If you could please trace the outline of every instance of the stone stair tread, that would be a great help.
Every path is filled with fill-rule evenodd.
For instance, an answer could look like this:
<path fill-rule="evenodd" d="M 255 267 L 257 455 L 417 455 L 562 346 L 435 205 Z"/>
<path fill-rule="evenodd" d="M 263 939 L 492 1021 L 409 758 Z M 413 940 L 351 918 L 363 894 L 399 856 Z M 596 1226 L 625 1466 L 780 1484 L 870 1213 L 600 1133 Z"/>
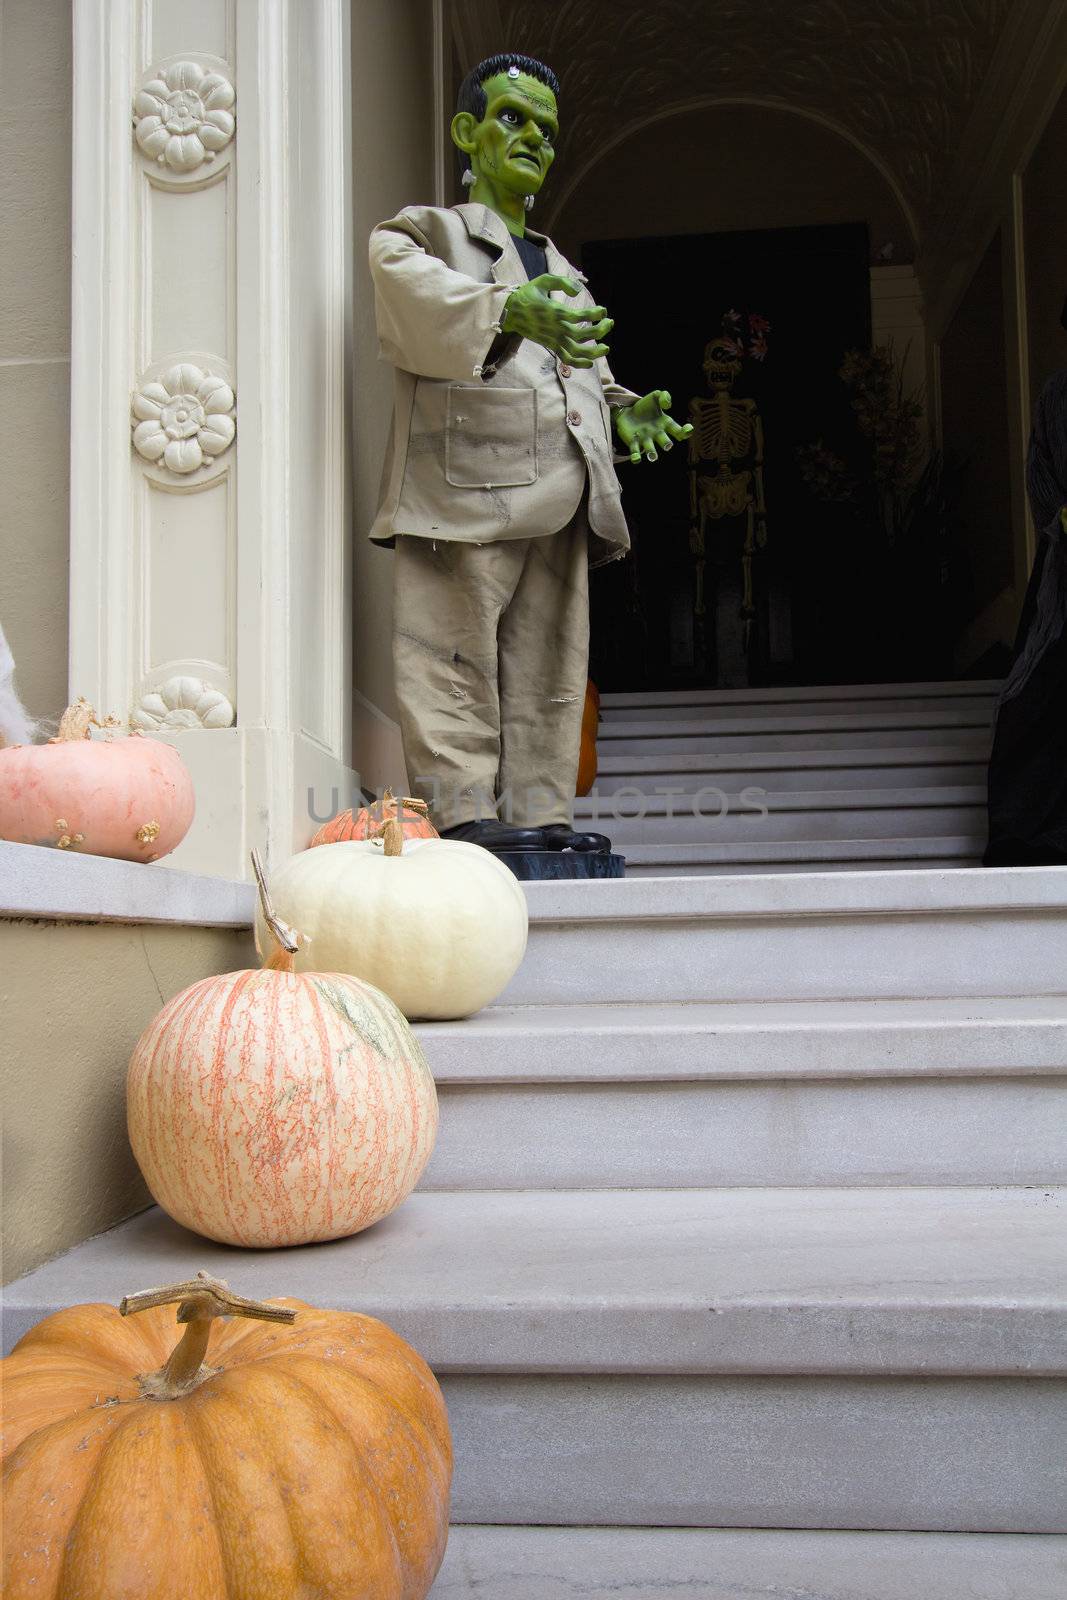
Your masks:
<path fill-rule="evenodd" d="M 988 738 L 983 735 L 966 742 L 963 737 L 950 743 L 907 746 L 870 747 L 733 752 L 624 754 L 606 753 L 598 758 L 598 776 L 617 775 L 654 776 L 661 771 L 702 773 L 767 770 L 772 771 L 816 771 L 824 769 L 829 773 L 854 767 L 935 767 L 960 765 L 982 767 L 988 759 Z"/>
<path fill-rule="evenodd" d="M 439 1083 L 642 1082 L 759 1077 L 959 1076 L 1067 1073 L 1067 994 L 1050 996 L 784 1001 L 496 1005 L 462 1021 L 414 1024 Z"/>
<path fill-rule="evenodd" d="M 597 742 L 608 748 L 614 740 L 638 738 L 648 740 L 707 737 L 716 733 L 737 734 L 748 730 L 763 733 L 838 732 L 943 728 L 950 735 L 963 728 L 989 728 L 991 712 L 986 705 L 966 702 L 949 710 L 882 710 L 873 705 L 870 710 L 835 712 L 818 708 L 812 710 L 775 708 L 768 713 L 755 708 L 738 708 L 733 715 L 717 714 L 699 717 L 687 711 L 677 717 L 643 718 L 638 707 L 632 717 L 619 715 L 602 719 Z"/>
<path fill-rule="evenodd" d="M 697 877 L 681 880 L 669 877 L 577 883 L 557 881 L 524 884 L 531 923 L 581 923 L 598 921 L 722 920 L 836 916 L 857 913 L 872 916 L 921 916 L 925 914 L 1037 910 L 1063 913 L 1067 908 L 1067 866 L 1035 868 L 943 868 L 888 874 L 874 870 L 829 874 L 816 871 L 793 876 L 757 872 L 740 879 Z"/>
<path fill-rule="evenodd" d="M 916 810 L 950 806 L 984 806 L 987 801 L 985 783 L 970 785 L 930 785 L 908 788 L 878 787 L 870 789 L 838 789 L 765 792 L 763 802 L 771 813 L 786 812 L 880 810 L 907 808 Z M 668 816 L 668 810 L 679 816 L 690 814 L 686 801 L 688 797 L 649 793 L 644 798 L 643 812 L 640 818 L 626 817 L 630 822 Z M 574 802 L 575 818 L 597 817 L 610 827 L 613 811 L 610 801 L 583 796 Z M 719 785 L 708 785 L 726 794 L 729 800 L 740 802 L 740 791 L 733 793 Z M 712 810 L 707 819 L 712 828 L 718 819 Z M 632 811 L 632 807 L 624 801 L 618 808 L 625 813 Z M 755 828 L 760 819 L 755 812 L 749 819 Z"/>
<path fill-rule="evenodd" d="M 791 874 L 764 867 L 744 874 L 717 876 L 703 867 L 690 875 L 674 875 L 657 866 L 622 880 L 585 883 L 559 881 L 526 884 L 530 923 L 526 958 L 500 998 L 507 1004 L 619 1001 L 879 998 L 957 995 L 1049 994 L 1063 992 L 1067 956 L 1067 867 L 976 869 L 934 863 L 924 870 L 879 870 L 863 862 L 861 870 L 807 870 Z"/>
<path fill-rule="evenodd" d="M 962 700 L 995 698 L 1001 690 L 1001 680 L 935 680 L 919 682 L 746 687 L 730 689 L 704 689 L 653 691 L 607 691 L 601 694 L 601 707 L 606 710 L 635 705 L 676 705 L 718 703 L 832 702 L 843 699 L 868 699 L 873 701 L 901 698 L 924 700 L 935 698 L 949 698 Z"/>
<path fill-rule="evenodd" d="M 712 876 L 719 867 L 744 866 L 752 871 L 769 873 L 794 867 L 811 871 L 830 870 L 832 863 L 859 872 L 875 863 L 901 871 L 922 869 L 923 862 L 954 864 L 959 858 L 978 864 L 985 838 L 976 830 L 973 834 L 918 835 L 907 838 L 791 838 L 761 841 L 687 842 L 621 842 L 617 847 L 629 870 L 677 865 L 697 874 L 703 867 Z"/>
<path fill-rule="evenodd" d="M 758 718 L 781 716 L 805 716 L 862 717 L 878 721 L 883 717 L 937 716 L 950 723 L 980 714 L 987 727 L 992 725 L 997 703 L 992 697 L 884 698 L 876 700 L 845 697 L 832 701 L 812 701 L 807 697 L 789 702 L 777 701 L 750 702 L 727 700 L 656 703 L 636 700 L 630 705 L 601 707 L 600 726 L 610 728 L 638 721 L 665 725 L 704 718 L 751 721 Z"/>
<path fill-rule="evenodd" d="M 755 862 L 739 858 L 717 861 L 644 862 L 640 859 L 631 860 L 628 872 L 636 880 L 668 873 L 677 878 L 702 875 L 713 875 L 722 879 L 767 871 L 773 864 L 773 870 L 786 876 L 811 870 L 812 858 L 800 856 L 795 859 L 780 859 L 770 864 L 762 858 Z M 913 870 L 926 866 L 953 865 L 965 862 L 973 866 L 980 866 L 980 857 L 973 841 L 966 841 L 967 846 L 954 851 L 937 852 L 925 857 L 914 853 L 906 856 L 878 859 L 871 854 L 858 860 L 851 854 L 841 860 L 818 858 L 819 870 L 828 873 L 852 871 L 859 866 L 877 866 L 878 870 L 888 873 Z"/>
<path fill-rule="evenodd" d="M 656 724 L 654 734 L 641 734 L 622 724 L 611 736 L 598 738 L 598 758 L 665 757 L 760 753 L 889 751 L 925 747 L 942 748 L 947 741 L 963 742 L 988 754 L 991 744 L 991 726 L 989 720 L 964 725 L 936 722 L 930 726 L 887 727 L 874 721 L 857 727 L 815 726 L 793 720 L 785 728 L 771 729 L 757 720 L 725 722 L 721 720 L 711 729 L 702 723 L 700 732 L 679 733 L 669 721 Z"/>
<path fill-rule="evenodd" d="M 1036 1375 L 1067 1372 L 1064 1228 L 1067 1190 L 1050 1188 L 896 1188 L 419 1192 L 371 1231 L 332 1244 L 284 1250 L 236 1252 L 189 1234 L 154 1207 L 16 1281 L 5 1289 L 4 1334 L 7 1346 L 46 1313 L 73 1302 L 119 1300 L 123 1294 L 208 1270 L 249 1296 L 292 1295 L 323 1306 L 364 1311 L 390 1322 L 439 1372 L 847 1375 Z"/>
<path fill-rule="evenodd" d="M 661 1600 L 668 1595 L 679 1600 L 1061 1600 L 1067 1586 L 1067 1537 L 1057 1535 L 853 1532 L 746 1529 L 484 1526 L 454 1526 L 441 1572 L 431 1591 L 431 1600 Z"/>

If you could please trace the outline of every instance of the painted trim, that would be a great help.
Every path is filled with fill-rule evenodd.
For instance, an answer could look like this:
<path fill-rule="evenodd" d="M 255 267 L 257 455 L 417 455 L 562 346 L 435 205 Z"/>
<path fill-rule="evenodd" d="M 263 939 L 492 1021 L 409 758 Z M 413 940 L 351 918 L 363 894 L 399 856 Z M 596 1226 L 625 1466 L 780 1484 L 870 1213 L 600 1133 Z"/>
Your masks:
<path fill-rule="evenodd" d="M 445 20 L 445 0 L 432 0 L 432 62 L 434 109 L 434 205 L 445 208 L 449 203 L 448 164 L 453 148 L 447 129 L 450 125 L 449 110 L 446 100 L 446 92 L 448 73 L 448 48 L 450 33 Z"/>
<path fill-rule="evenodd" d="M 134 671 L 128 618 L 137 599 L 133 566 L 133 512 L 130 489 L 129 399 L 134 366 L 131 315 L 133 229 L 131 94 L 139 69 L 134 50 L 142 12 L 139 0 L 73 0 L 73 103 L 70 555 L 69 695 L 85 694 L 103 712 L 125 715 Z"/>

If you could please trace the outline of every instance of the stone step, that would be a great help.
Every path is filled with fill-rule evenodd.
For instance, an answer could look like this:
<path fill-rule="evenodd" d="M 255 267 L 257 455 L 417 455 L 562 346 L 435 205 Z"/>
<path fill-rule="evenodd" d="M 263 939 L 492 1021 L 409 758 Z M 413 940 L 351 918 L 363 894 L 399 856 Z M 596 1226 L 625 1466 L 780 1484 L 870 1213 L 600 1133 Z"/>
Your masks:
<path fill-rule="evenodd" d="M 608 832 L 616 848 L 624 852 L 631 844 L 763 844 L 785 840 L 908 839 L 915 837 L 973 836 L 983 848 L 987 825 L 985 788 L 974 786 L 769 793 L 757 785 L 732 794 L 713 782 L 690 796 L 641 795 L 599 796 L 577 799 L 574 806 L 575 824 Z"/>
<path fill-rule="evenodd" d="M 869 1600 L 1061 1600 L 1067 1589 L 1067 1536 L 1049 1535 L 822 1532 L 773 1529 L 565 1528 L 560 1527 L 454 1526 L 441 1572 L 431 1591 L 431 1600 L 665 1600 Z"/>
<path fill-rule="evenodd" d="M 707 717 L 676 722 L 648 720 L 600 724 L 597 749 L 602 757 L 624 755 L 661 757 L 665 754 L 699 754 L 742 752 L 911 747 L 960 741 L 990 743 L 990 718 L 984 713 L 964 710 L 948 715 L 921 712 L 850 715 L 825 714 L 737 717 Z"/>
<path fill-rule="evenodd" d="M 187 1233 L 154 1207 L 9 1284 L 4 1291 L 5 1349 L 43 1315 L 63 1304 L 104 1300 L 206 1268 L 253 1297 L 283 1292 L 324 1306 L 364 1310 L 394 1325 L 441 1373 L 779 1375 L 992 1377 L 1060 1375 L 1067 1367 L 1067 1284 L 1063 1272 L 1067 1190 L 1054 1188 L 910 1187 L 905 1188 L 727 1189 L 417 1193 L 389 1218 L 363 1234 L 325 1246 L 239 1252 Z"/>
<path fill-rule="evenodd" d="M 552 1005 L 495 1005 L 463 1021 L 415 1023 L 413 1027 L 429 1057 L 439 1088 L 497 1085 L 706 1082 L 809 1079 L 865 1079 L 992 1076 L 1054 1076 L 1067 1070 L 1067 993 L 1040 996 L 936 997 L 875 1000 L 723 1003 L 671 1002 Z"/>
<path fill-rule="evenodd" d="M 1067 1483 L 1061 1442 L 1067 1419 L 1063 1235 L 1067 1193 L 1052 1189 L 892 1189 L 421 1193 L 368 1233 L 324 1247 L 242 1253 L 195 1238 L 152 1209 L 17 1281 L 5 1290 L 5 1341 L 60 1305 L 103 1300 L 206 1269 L 256 1298 L 278 1293 L 381 1316 L 414 1344 L 442 1376 L 456 1449 L 453 1513 L 457 1522 L 1062 1532 Z"/>
<path fill-rule="evenodd" d="M 629 1002 L 894 998 L 898 997 L 1061 994 L 1067 961 L 1067 867 L 972 870 L 937 867 L 922 871 L 776 872 L 729 876 L 646 877 L 619 881 L 526 884 L 531 930 L 525 960 L 500 1002 L 523 1005 Z"/>
<path fill-rule="evenodd" d="M 887 715 L 908 716 L 913 714 L 934 715 L 953 722 L 960 713 L 969 718 L 979 713 L 989 725 L 992 721 L 996 705 L 995 696 L 950 696 L 911 697 L 902 695 L 874 699 L 853 695 L 817 700 L 806 695 L 790 700 L 739 700 L 725 696 L 659 701 L 638 697 L 621 704 L 615 701 L 601 704 L 601 724 L 608 729 L 635 722 L 679 722 L 707 717 L 717 719 L 750 719 L 764 716 L 775 717 L 784 715 L 802 717 L 829 715 L 881 718 Z"/>
<path fill-rule="evenodd" d="M 455 1444 L 454 1517 L 461 1522 L 690 1527 L 917 1530 L 1057 1534 L 1067 1531 L 1067 1483 L 1062 1442 L 1067 1431 L 1067 1380 L 1031 1378 L 831 1377 L 525 1376 L 466 1374 L 442 1380 Z"/>
<path fill-rule="evenodd" d="M 984 735 L 980 742 L 879 749 L 810 750 L 692 755 L 600 756 L 595 792 L 602 797 L 626 788 L 653 795 L 660 789 L 675 789 L 690 795 L 707 785 L 717 785 L 734 794 L 751 785 L 774 791 L 906 788 L 925 786 L 985 786 L 989 741 Z"/>
<path fill-rule="evenodd" d="M 625 849 L 625 874 L 628 878 L 731 876 L 761 874 L 803 874 L 868 870 L 908 871 L 980 866 L 984 837 L 973 834 L 943 838 L 935 836 L 903 839 L 785 840 L 756 845 L 732 844 L 627 845 Z"/>
<path fill-rule="evenodd" d="M 421 1188 L 449 1190 L 569 1188 L 1039 1183 L 1067 1181 L 1067 995 L 1049 998 L 769 1004 L 494 1007 L 465 1022 L 415 1026 L 440 1089 L 441 1123 L 437 1145 Z"/>
<path fill-rule="evenodd" d="M 601 697 L 601 709 L 612 710 L 643 706 L 657 707 L 678 705 L 733 704 L 757 705 L 827 703 L 843 700 L 878 702 L 905 699 L 909 701 L 995 699 L 1001 688 L 1001 680 L 942 680 L 928 682 L 769 686 L 728 689 L 705 688 L 685 690 L 606 692 Z"/>

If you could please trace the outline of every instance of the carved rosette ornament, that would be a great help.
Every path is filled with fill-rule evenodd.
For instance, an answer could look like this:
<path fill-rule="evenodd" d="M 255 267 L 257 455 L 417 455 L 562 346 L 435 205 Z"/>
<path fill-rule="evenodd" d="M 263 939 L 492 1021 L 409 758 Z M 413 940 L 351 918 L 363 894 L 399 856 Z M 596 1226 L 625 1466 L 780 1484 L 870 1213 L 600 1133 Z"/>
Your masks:
<path fill-rule="evenodd" d="M 158 379 L 143 381 L 132 397 L 132 443 L 142 457 L 180 477 L 209 465 L 233 443 L 236 429 L 234 392 L 224 378 L 185 361 L 170 368 Z"/>
<path fill-rule="evenodd" d="M 145 156 L 177 175 L 186 175 L 211 162 L 230 142 L 235 132 L 235 90 L 227 78 L 220 72 L 208 70 L 193 61 L 181 60 L 164 67 L 139 90 L 134 99 L 134 125 L 136 142 Z"/>
<path fill-rule="evenodd" d="M 148 732 L 171 732 L 203 728 L 227 728 L 233 725 L 235 718 L 234 707 L 224 694 L 201 679 L 191 676 L 175 676 L 166 681 L 156 689 L 144 695 L 129 717 L 131 727 Z"/>

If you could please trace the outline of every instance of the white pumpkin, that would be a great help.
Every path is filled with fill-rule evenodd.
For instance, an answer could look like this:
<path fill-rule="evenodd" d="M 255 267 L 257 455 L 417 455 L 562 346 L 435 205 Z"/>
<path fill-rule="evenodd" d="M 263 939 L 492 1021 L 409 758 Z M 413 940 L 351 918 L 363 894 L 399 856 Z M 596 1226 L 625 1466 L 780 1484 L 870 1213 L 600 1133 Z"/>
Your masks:
<path fill-rule="evenodd" d="M 297 970 L 310 967 L 352 974 L 384 991 L 408 1019 L 454 1019 L 469 1016 L 494 1000 L 514 975 L 524 955 L 528 929 L 527 903 L 522 889 L 510 870 L 484 848 L 452 839 L 402 839 L 393 824 L 386 824 L 386 839 L 354 840 L 322 845 L 294 856 L 274 877 L 271 893 L 279 916 L 303 930 L 311 945 L 296 955 Z M 266 935 L 261 912 L 256 923 L 257 948 Z"/>

